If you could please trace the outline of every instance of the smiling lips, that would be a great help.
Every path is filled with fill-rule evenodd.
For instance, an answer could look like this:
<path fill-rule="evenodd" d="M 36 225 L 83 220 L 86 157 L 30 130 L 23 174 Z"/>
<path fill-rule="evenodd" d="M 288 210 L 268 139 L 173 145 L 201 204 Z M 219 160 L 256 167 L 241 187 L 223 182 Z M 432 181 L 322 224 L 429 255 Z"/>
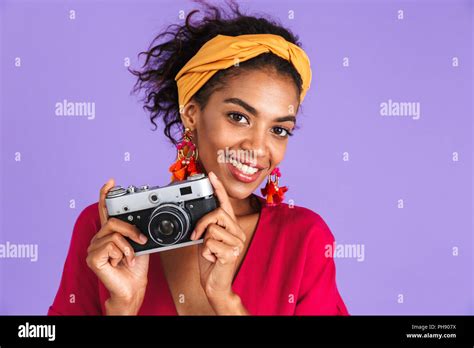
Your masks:
<path fill-rule="evenodd" d="M 249 166 L 238 161 L 233 159 L 229 159 L 230 164 L 231 164 L 243 173 L 247 175 L 252 175 L 256 173 L 259 169 L 255 167 Z"/>
<path fill-rule="evenodd" d="M 244 164 L 234 159 L 230 158 L 229 157 L 227 165 L 230 171 L 234 178 L 240 181 L 245 183 L 249 183 L 255 181 L 258 177 L 263 167 L 259 165 L 253 166 L 248 164 Z"/>

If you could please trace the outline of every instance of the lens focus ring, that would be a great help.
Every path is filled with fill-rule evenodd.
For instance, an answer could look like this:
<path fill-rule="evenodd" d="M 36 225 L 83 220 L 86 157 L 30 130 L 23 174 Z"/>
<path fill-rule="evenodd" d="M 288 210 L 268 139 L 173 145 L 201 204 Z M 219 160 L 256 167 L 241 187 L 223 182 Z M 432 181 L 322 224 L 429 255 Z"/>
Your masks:
<path fill-rule="evenodd" d="M 182 208 L 173 204 L 164 204 L 160 206 L 151 214 L 148 226 L 148 233 L 154 242 L 160 245 L 170 245 L 175 244 L 181 240 L 188 232 L 190 225 L 189 214 Z"/>

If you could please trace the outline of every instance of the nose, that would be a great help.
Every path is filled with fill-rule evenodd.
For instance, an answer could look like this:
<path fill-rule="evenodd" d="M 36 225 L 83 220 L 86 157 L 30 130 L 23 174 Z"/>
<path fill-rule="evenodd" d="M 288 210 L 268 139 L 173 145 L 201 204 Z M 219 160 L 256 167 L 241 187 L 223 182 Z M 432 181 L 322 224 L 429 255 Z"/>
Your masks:
<path fill-rule="evenodd" d="M 241 147 L 245 152 L 249 152 L 253 158 L 259 162 L 263 158 L 268 158 L 269 154 L 268 144 L 267 143 L 267 138 L 264 129 L 259 129 L 259 127 L 255 127 L 253 130 L 249 131 L 247 137 L 242 141 Z"/>

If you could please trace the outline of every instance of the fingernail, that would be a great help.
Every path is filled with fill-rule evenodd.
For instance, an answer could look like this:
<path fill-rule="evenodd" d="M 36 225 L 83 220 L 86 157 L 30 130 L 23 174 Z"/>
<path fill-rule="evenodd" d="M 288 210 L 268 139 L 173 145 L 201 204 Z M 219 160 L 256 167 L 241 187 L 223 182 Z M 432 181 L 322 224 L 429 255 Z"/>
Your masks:
<path fill-rule="evenodd" d="M 238 256 L 240 253 L 239 247 L 235 247 L 233 251 L 234 256 Z"/>
<path fill-rule="evenodd" d="M 191 236 L 191 240 L 194 240 L 196 237 L 196 231 L 193 231 L 192 235 Z"/>
<path fill-rule="evenodd" d="M 127 246 L 125 249 L 125 255 L 128 256 L 130 255 L 130 250 Z"/>
<path fill-rule="evenodd" d="M 146 243 L 147 242 L 147 238 L 144 234 L 140 234 L 140 237 L 139 238 L 142 243 Z"/>

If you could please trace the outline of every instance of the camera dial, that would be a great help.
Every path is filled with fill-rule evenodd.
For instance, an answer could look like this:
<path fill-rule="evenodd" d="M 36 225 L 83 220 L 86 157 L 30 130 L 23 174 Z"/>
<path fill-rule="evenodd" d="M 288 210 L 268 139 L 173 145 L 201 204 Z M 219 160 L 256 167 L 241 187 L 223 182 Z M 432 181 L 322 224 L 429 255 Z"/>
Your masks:
<path fill-rule="evenodd" d="M 205 175 L 201 173 L 196 173 L 198 174 L 194 174 L 188 177 L 187 180 L 196 180 L 201 179 L 205 177 Z"/>
<path fill-rule="evenodd" d="M 109 190 L 106 197 L 109 198 L 113 198 L 122 196 L 126 194 L 127 194 L 127 190 L 120 186 L 115 186 Z"/>

